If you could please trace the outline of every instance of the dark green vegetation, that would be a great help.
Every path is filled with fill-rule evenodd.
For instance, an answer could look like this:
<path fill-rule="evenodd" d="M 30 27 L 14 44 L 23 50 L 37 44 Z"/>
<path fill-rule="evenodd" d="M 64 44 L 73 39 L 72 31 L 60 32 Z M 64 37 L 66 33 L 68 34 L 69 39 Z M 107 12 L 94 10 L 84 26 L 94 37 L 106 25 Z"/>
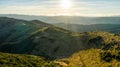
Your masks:
<path fill-rule="evenodd" d="M 49 67 L 60 67 L 58 66 L 67 67 L 115 67 L 113 66 L 118 67 L 120 66 L 120 35 L 118 34 L 113 34 L 106 32 L 91 32 L 77 33 L 66 30 L 63 29 L 40 21 L 35 20 L 31 21 L 20 20 L 11 18 L 3 17 L 1 17 L 0 20 L 0 51 L 3 52 L 7 52 L 5 53 L 0 53 L 0 62 L 1 66 L 14 66 L 12 67 L 16 66 L 20 67 L 21 66 L 25 67 L 28 66 L 35 67 L 35 66 L 39 67 L 43 66 L 44 67 L 48 66 Z M 8 54 L 8 53 L 12 53 L 13 54 Z M 25 55 L 25 54 L 29 54 L 30 55 Z M 33 55 L 37 55 L 38 56 L 33 56 Z M 38 57 L 41 56 L 43 57 Z"/>

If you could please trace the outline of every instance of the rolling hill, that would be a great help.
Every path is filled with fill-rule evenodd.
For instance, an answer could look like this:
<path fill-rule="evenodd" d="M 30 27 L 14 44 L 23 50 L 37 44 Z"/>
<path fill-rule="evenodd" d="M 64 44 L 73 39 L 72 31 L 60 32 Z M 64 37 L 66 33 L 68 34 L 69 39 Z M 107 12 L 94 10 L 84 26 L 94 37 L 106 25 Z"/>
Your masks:
<path fill-rule="evenodd" d="M 19 64 L 24 66 L 25 67 L 26 63 L 29 66 L 33 66 L 38 65 L 38 66 L 39 67 L 39 65 L 47 65 L 49 67 L 54 67 L 52 66 L 59 67 L 59 66 L 66 67 L 64 66 L 71 67 L 100 67 L 105 66 L 103 67 L 114 66 L 119 67 L 120 65 L 119 61 L 120 59 L 120 35 L 118 34 L 114 34 L 106 32 L 90 32 L 78 33 L 63 29 L 64 28 L 57 27 L 50 24 L 45 23 L 41 21 L 35 20 L 29 21 L 16 19 L 12 18 L 4 17 L 0 17 L 0 52 L 4 52 L 5 53 L 0 53 L 0 65 L 2 66 L 6 65 L 7 66 L 14 66 L 14 65 L 18 66 Z"/>
<path fill-rule="evenodd" d="M 91 48 L 91 46 L 86 46 L 88 45 L 81 41 L 84 39 L 86 39 L 86 35 L 83 35 L 83 38 L 79 37 L 80 36 L 76 37 L 76 35 L 80 35 L 79 34 L 66 30 L 65 30 L 61 28 L 57 27 L 44 23 L 43 22 L 34 20 L 35 21 L 28 21 L 20 20 L 9 18 L 2 17 L 1 20 L 1 27 L 0 31 L 2 31 L 2 33 L 0 33 L 1 34 L 0 51 L 5 52 L 13 53 L 24 54 L 30 54 L 43 56 L 47 58 L 61 58 L 71 56 L 73 53 L 84 49 Z M 88 37 L 90 37 L 89 34 Z M 100 38 L 101 40 L 103 39 L 101 38 Z M 72 46 L 76 45 L 75 46 L 75 47 Z M 95 45 L 94 47 L 96 47 Z"/>

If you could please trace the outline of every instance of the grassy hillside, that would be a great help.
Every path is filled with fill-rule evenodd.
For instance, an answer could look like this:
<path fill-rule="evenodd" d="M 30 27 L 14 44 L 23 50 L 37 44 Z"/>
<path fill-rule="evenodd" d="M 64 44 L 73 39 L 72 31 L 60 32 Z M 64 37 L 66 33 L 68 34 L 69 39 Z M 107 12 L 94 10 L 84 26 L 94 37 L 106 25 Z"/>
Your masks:
<path fill-rule="evenodd" d="M 101 50 L 99 49 L 90 49 L 88 50 L 84 50 L 76 53 L 71 56 L 70 58 L 59 60 L 60 61 L 65 63 L 68 64 L 68 67 L 70 66 L 71 67 L 120 67 L 120 61 L 114 59 L 110 62 L 107 62 L 101 59 L 100 54 Z"/>
<path fill-rule="evenodd" d="M 0 51 L 0 67 L 55 67 L 60 65 L 55 64 L 55 62 L 47 60 L 46 61 L 43 57 L 31 55 L 24 55 L 16 54 L 2 53 Z"/>
<path fill-rule="evenodd" d="M 90 49 L 88 50 L 83 50 L 75 53 L 71 56 L 69 58 L 65 58 L 53 60 L 49 61 L 51 60 L 47 60 L 42 57 L 32 55 L 28 55 L 12 54 L 4 53 L 0 53 L 0 66 L 5 67 L 120 67 L 120 61 L 115 59 L 111 60 L 113 61 L 107 62 L 101 59 L 100 55 L 101 51 L 100 49 Z"/>

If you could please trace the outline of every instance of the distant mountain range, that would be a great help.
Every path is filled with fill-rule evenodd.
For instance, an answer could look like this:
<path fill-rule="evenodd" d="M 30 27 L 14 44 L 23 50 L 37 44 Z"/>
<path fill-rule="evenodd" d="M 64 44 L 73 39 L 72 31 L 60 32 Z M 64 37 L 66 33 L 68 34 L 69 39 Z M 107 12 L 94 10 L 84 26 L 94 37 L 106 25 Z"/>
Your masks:
<path fill-rule="evenodd" d="M 76 32 L 92 32 L 92 31 L 96 32 L 94 31 L 98 32 L 102 31 L 107 32 L 116 33 L 120 33 L 120 24 L 92 24 L 88 25 L 74 24 L 69 24 L 61 23 L 57 23 L 53 25 L 56 25 L 54 26 L 62 27 L 62 28 Z"/>
<path fill-rule="evenodd" d="M 0 17 L 7 17 L 19 19 L 28 20 L 36 20 L 34 19 L 38 20 L 43 21 L 47 23 L 53 24 L 54 23 L 60 23 L 75 24 L 90 25 L 91 24 L 120 24 L 120 16 L 116 16 L 106 17 L 89 17 L 75 16 L 39 16 L 25 15 L 10 14 L 0 14 Z"/>

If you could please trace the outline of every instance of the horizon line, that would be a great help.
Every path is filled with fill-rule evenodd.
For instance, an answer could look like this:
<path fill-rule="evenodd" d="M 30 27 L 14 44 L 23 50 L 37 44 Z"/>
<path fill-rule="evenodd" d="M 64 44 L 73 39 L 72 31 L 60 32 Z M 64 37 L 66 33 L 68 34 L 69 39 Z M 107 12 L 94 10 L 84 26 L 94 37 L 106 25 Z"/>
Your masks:
<path fill-rule="evenodd" d="M 78 17 L 119 17 L 120 15 L 120 14 L 116 15 L 95 15 L 97 16 L 93 15 L 39 15 L 27 14 L 9 14 L 5 13 L 7 14 L 0 14 L 1 15 L 18 15 L 31 16 L 46 16 L 50 17 L 59 16 L 66 16 L 71 17 L 69 16 L 73 17 L 71 16 Z"/>

